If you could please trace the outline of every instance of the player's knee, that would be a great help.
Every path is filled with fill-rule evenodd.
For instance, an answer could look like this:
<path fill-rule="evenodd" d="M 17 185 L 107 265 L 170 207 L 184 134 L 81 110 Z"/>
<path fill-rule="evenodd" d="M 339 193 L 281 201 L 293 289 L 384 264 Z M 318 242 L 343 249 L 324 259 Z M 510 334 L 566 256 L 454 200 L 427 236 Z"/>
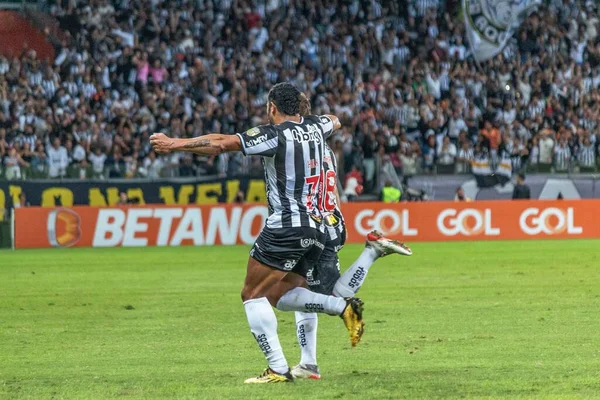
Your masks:
<path fill-rule="evenodd" d="M 280 295 L 274 295 L 270 293 L 266 296 L 271 305 L 276 308 L 278 302 L 281 297 Z"/>
<path fill-rule="evenodd" d="M 266 297 L 263 295 L 257 290 L 258 289 L 247 286 L 246 286 L 242 289 L 241 294 L 241 298 L 243 302 L 261 297 Z"/>
<path fill-rule="evenodd" d="M 243 302 L 244 302 L 251 299 L 251 294 L 249 290 L 245 287 L 244 287 L 241 292 L 241 298 Z"/>

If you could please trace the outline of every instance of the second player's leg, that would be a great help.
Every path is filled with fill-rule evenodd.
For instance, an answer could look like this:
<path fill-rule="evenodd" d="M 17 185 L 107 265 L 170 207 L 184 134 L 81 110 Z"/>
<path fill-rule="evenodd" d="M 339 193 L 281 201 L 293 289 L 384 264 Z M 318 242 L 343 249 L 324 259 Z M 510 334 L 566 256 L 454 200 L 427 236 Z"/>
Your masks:
<path fill-rule="evenodd" d="M 274 285 L 271 289 L 267 296 L 272 305 L 281 311 L 295 311 L 309 313 L 313 312 L 324 313 L 331 315 L 342 315 L 343 312 L 347 305 L 347 301 L 343 298 L 323 294 L 314 292 L 306 288 L 306 282 L 303 276 L 292 272 Z"/>
<path fill-rule="evenodd" d="M 367 235 L 366 245 L 358 259 L 345 271 L 337 281 L 333 289 L 333 295 L 343 297 L 353 297 L 363 285 L 370 268 L 374 264 L 377 259 L 390 254 L 396 254 L 408 256 L 412 255 L 412 252 L 408 246 L 396 240 L 392 240 L 385 238 L 380 232 L 373 231 Z"/>

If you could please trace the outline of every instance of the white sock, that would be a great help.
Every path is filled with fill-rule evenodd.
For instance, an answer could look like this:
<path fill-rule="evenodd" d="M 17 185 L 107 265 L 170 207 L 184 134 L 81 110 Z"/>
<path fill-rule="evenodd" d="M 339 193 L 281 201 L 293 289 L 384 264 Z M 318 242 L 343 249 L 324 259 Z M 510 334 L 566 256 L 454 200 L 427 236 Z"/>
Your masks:
<path fill-rule="evenodd" d="M 364 282 L 369 269 L 378 257 L 378 256 L 375 250 L 371 248 L 365 248 L 358 258 L 344 273 L 338 280 L 335 285 L 333 291 L 333 295 L 341 297 L 353 297 L 358 291 Z"/>
<path fill-rule="evenodd" d="M 316 313 L 309 313 L 295 312 L 297 335 L 298 341 L 301 351 L 301 357 L 300 364 L 307 365 L 317 365 L 316 353 L 317 341 L 317 337 L 318 317 Z"/>
<path fill-rule="evenodd" d="M 276 308 L 282 311 L 296 311 L 308 313 L 326 313 L 330 315 L 341 315 L 346 306 L 346 301 L 342 298 L 315 293 L 305 288 L 297 287 L 283 294 L 278 302 Z"/>
<path fill-rule="evenodd" d="M 287 362 L 283 353 L 277 333 L 277 321 L 276 316 L 271 306 L 266 297 L 248 300 L 244 302 L 244 306 L 251 331 L 269 363 L 269 367 L 274 371 L 278 373 L 286 373 L 289 369 Z"/>

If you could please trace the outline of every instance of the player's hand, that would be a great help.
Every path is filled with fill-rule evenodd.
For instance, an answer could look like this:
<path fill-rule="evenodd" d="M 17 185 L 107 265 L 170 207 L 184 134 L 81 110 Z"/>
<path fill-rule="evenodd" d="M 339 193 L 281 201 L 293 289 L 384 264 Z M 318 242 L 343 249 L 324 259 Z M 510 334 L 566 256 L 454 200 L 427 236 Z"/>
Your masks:
<path fill-rule="evenodd" d="M 153 149 L 156 153 L 163 154 L 169 154 L 172 148 L 173 140 L 165 135 L 164 133 L 156 133 L 150 136 L 150 143 Z"/>

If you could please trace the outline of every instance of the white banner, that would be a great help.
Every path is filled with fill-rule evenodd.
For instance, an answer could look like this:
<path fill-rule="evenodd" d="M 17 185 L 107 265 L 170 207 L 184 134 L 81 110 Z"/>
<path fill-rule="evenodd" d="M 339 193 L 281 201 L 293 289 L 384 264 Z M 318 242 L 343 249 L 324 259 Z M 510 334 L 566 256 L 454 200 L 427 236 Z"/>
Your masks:
<path fill-rule="evenodd" d="M 478 61 L 483 61 L 492 58 L 501 52 L 525 17 L 540 4 L 542 0 L 463 0 L 463 12 L 467 35 L 474 58 Z"/>

